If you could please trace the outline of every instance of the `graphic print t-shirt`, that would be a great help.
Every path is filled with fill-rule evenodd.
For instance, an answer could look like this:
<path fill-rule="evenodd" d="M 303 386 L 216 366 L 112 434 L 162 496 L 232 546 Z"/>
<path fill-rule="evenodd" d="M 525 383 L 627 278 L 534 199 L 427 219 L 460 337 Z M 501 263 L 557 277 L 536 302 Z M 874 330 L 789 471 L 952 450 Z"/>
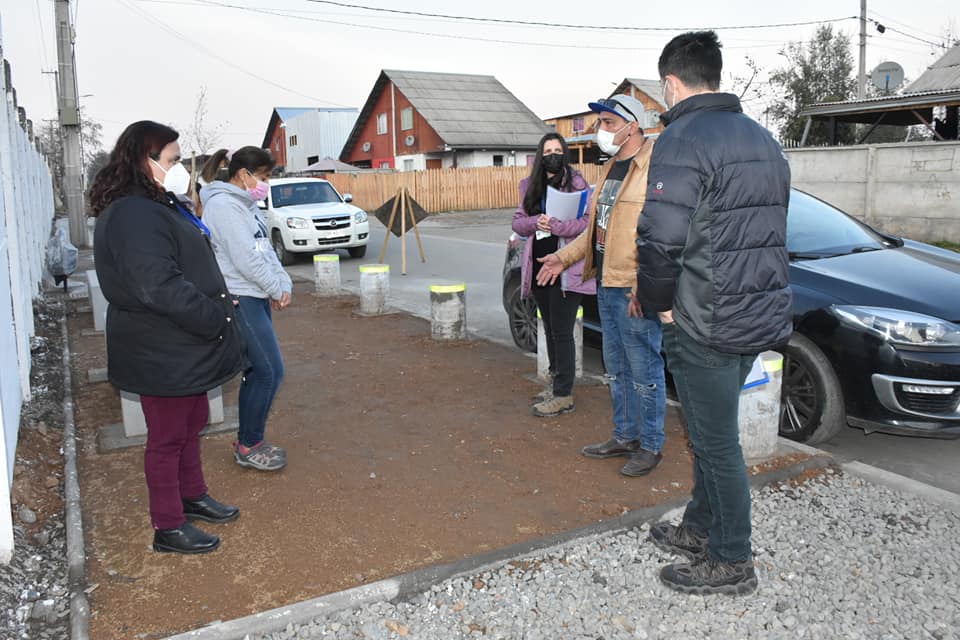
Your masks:
<path fill-rule="evenodd" d="M 632 158 L 624 160 L 616 161 L 610 170 L 605 181 L 601 187 L 597 200 L 596 231 L 595 235 L 594 260 L 597 270 L 597 280 L 600 281 L 602 273 L 607 231 L 610 213 L 618 195 L 632 159 Z"/>

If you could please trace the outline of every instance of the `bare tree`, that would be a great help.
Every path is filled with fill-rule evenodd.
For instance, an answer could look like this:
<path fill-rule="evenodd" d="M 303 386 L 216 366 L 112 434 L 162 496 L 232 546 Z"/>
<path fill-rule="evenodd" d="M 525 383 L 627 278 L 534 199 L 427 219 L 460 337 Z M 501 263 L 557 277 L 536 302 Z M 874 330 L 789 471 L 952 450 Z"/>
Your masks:
<path fill-rule="evenodd" d="M 222 133 L 227 123 L 210 124 L 208 117 L 208 111 L 206 87 L 201 85 L 198 95 L 191 124 L 185 128 L 182 143 L 185 151 L 192 155 L 200 155 L 208 153 L 220 144 Z"/>
<path fill-rule="evenodd" d="M 753 57 L 749 55 L 744 55 L 744 62 L 747 68 L 743 76 L 731 75 L 728 84 L 729 92 L 738 95 L 742 103 L 747 103 L 763 99 L 765 97 L 763 91 L 763 83 L 759 79 L 762 69 Z"/>

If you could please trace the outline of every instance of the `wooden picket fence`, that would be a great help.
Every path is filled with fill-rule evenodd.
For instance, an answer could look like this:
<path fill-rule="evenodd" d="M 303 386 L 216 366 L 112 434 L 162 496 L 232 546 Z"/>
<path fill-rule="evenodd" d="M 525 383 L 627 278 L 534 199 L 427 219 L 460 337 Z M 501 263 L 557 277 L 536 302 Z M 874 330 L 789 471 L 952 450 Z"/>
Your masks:
<path fill-rule="evenodd" d="M 355 205 L 368 211 L 374 210 L 396 194 L 401 187 L 408 187 L 411 196 L 429 213 L 517 207 L 519 200 L 518 184 L 521 180 L 529 175 L 529 166 L 511 167 L 490 167 L 463 169 L 439 169 L 409 172 L 338 174 L 329 174 L 325 176 L 342 194 L 351 193 Z M 599 177 L 601 165 L 574 165 L 581 171 L 588 183 L 595 184 Z"/>

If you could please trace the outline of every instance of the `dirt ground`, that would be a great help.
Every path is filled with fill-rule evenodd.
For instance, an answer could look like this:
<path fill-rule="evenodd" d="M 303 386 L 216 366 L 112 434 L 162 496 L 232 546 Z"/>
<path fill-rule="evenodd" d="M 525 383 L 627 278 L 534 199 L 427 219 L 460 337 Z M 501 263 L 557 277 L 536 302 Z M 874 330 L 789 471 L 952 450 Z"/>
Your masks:
<path fill-rule="evenodd" d="M 90 313 L 69 314 L 76 422 L 81 443 L 81 482 L 92 614 L 91 639 L 155 638 L 315 597 L 386 577 L 567 530 L 685 495 L 690 490 L 690 460 L 676 408 L 668 407 L 664 462 L 650 477 L 629 479 L 617 473 L 624 459 L 590 460 L 579 455 L 582 445 L 606 439 L 612 431 L 607 387 L 582 385 L 575 389 L 577 411 L 551 420 L 529 415 L 530 398 L 540 387 L 529 378 L 536 361 L 514 350 L 482 341 L 451 344 L 432 342 L 427 321 L 401 314 L 360 318 L 355 297 L 317 299 L 308 284 L 296 283 L 294 305 L 274 317 L 288 371 L 268 424 L 268 439 L 289 449 L 289 466 L 271 475 L 236 466 L 231 453 L 232 432 L 205 437 L 203 453 L 210 494 L 241 507 L 242 516 L 232 524 L 202 526 L 222 536 L 222 547 L 210 555 L 191 557 L 153 553 L 140 447 L 98 454 L 95 435 L 101 426 L 120 422 L 119 394 L 107 383 L 88 384 L 86 370 L 106 365 L 102 336 L 80 335 L 93 324 Z M 236 405 L 236 381 L 225 388 L 225 405 Z"/>

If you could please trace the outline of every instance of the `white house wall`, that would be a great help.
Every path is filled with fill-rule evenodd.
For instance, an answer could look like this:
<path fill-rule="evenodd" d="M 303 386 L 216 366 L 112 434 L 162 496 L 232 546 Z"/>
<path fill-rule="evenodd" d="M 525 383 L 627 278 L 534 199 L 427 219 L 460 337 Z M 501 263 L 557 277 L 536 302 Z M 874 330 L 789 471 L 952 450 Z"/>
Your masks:
<path fill-rule="evenodd" d="M 322 159 L 327 157 L 338 159 L 345 143 L 350 134 L 358 116 L 358 109 L 341 109 L 337 110 L 321 110 L 305 113 L 286 121 L 284 131 L 286 139 L 287 157 L 286 172 L 303 171 L 308 164 L 307 159 L 312 156 Z M 298 137 L 296 146 L 289 144 L 292 136 Z"/>

